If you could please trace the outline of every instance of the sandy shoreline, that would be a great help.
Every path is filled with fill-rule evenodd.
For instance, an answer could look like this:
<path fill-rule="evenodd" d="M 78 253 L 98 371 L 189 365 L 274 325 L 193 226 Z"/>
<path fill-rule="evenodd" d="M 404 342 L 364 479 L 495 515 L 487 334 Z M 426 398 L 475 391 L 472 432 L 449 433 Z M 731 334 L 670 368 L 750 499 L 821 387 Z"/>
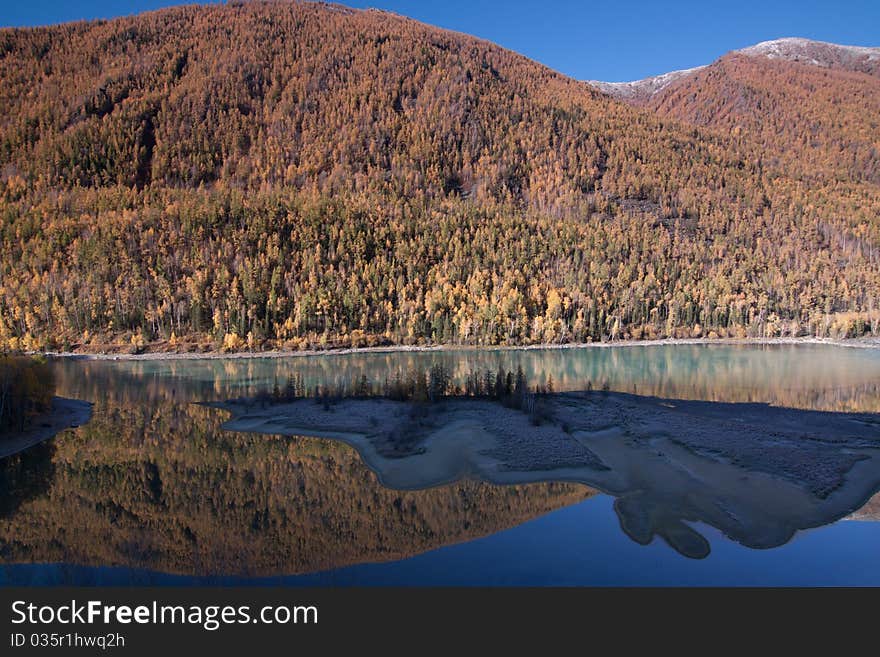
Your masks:
<path fill-rule="evenodd" d="M 59 433 L 67 429 L 77 427 L 89 421 L 92 411 L 92 403 L 84 401 L 59 397 L 54 397 L 51 412 L 35 419 L 34 424 L 23 432 L 14 432 L 10 435 L 0 435 L 0 459 L 5 458 L 26 450 L 37 444 L 53 438 Z"/>
<path fill-rule="evenodd" d="M 645 347 L 679 345 L 737 345 L 748 346 L 809 344 L 871 349 L 880 349 L 880 337 L 870 337 L 841 339 L 806 337 L 789 338 L 721 338 L 715 339 L 699 338 L 646 340 L 625 340 L 605 342 L 523 345 L 501 345 L 491 346 L 446 344 L 425 346 L 392 345 L 379 347 L 347 348 L 315 350 L 275 350 L 227 353 L 214 351 L 184 353 L 161 351 L 137 354 L 115 353 L 55 352 L 39 352 L 47 357 L 95 360 L 199 360 L 284 358 L 345 355 L 350 354 L 462 351 L 507 351 L 560 350 L 594 348 L 598 349 L 632 347 Z"/>
<path fill-rule="evenodd" d="M 310 400 L 262 405 L 243 400 L 211 405 L 233 413 L 224 428 L 233 431 L 330 438 L 352 445 L 385 486 L 401 489 L 428 488 L 463 479 L 477 479 L 500 485 L 558 481 L 582 483 L 615 496 L 621 527 L 635 542 L 648 543 L 656 534 L 684 555 L 698 559 L 709 554 L 709 543 L 689 525 L 695 520 L 714 526 L 732 539 L 753 548 L 771 548 L 787 542 L 797 531 L 826 524 L 853 513 L 880 489 L 880 417 L 867 414 L 831 413 L 780 408 L 759 404 L 735 404 L 670 400 L 617 393 L 590 392 L 553 394 L 548 400 L 553 419 L 535 427 L 526 414 L 487 400 L 451 399 L 414 414 L 411 404 L 381 399 L 345 399 L 327 408 Z"/>

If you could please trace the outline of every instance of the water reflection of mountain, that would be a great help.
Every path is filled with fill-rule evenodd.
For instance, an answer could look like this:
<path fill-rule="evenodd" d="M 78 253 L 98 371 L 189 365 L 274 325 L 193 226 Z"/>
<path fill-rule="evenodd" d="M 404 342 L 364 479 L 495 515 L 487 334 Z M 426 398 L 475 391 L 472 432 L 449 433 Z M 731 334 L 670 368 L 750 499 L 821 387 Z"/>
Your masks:
<path fill-rule="evenodd" d="M 301 376 L 308 385 L 350 383 L 363 375 L 375 383 L 393 375 L 441 363 L 461 383 L 471 371 L 523 368 L 529 382 L 545 382 L 552 379 L 555 390 L 584 390 L 588 383 L 595 389 L 606 383 L 611 390 L 658 397 L 733 402 L 762 402 L 797 408 L 835 411 L 880 412 L 880 350 L 847 348 L 824 345 L 803 344 L 797 345 L 689 345 L 578 349 L 492 350 L 334 354 L 313 357 L 150 361 L 58 361 L 59 393 L 97 400 L 108 394 L 133 401 L 137 399 L 221 400 L 233 397 L 249 397 L 270 389 L 276 381 L 283 385 L 289 376 Z"/>
<path fill-rule="evenodd" d="M 221 414 L 188 402 L 253 396 L 298 375 L 308 384 L 352 382 L 363 374 L 376 383 L 396 374 L 442 362 L 460 383 L 470 371 L 522 368 L 531 382 L 552 381 L 557 391 L 597 388 L 668 398 L 737 402 L 756 401 L 804 409 L 880 412 L 880 351 L 812 345 L 759 347 L 678 345 L 673 347 L 628 347 L 623 349 L 451 351 L 420 353 L 374 353 L 297 358 L 182 361 L 55 361 L 59 394 L 95 402 L 92 422 L 16 459 L 0 463 L 0 562 L 57 562 L 101 566 L 117 565 L 184 574 L 274 575 L 299 573 L 366 561 L 400 558 L 452 542 L 488 534 L 582 499 L 591 490 L 578 484 L 535 484 L 501 487 L 470 482 L 406 493 L 383 488 L 352 448 L 328 441 L 236 434 L 220 431 Z M 643 505 L 625 517 L 658 521 L 657 509 Z"/>
<path fill-rule="evenodd" d="M 155 401 L 147 406 L 105 400 L 128 396 L 123 390 L 111 388 L 96 406 L 92 422 L 76 431 L 63 434 L 53 443 L 5 462 L 0 477 L 4 506 L 0 513 L 0 558 L 5 563 L 57 562 L 101 566 L 120 566 L 194 575 L 228 574 L 262 576 L 308 572 L 362 562 L 396 559 L 500 530 L 592 495 L 590 489 L 575 484 L 542 484 L 502 487 L 469 482 L 421 491 L 404 492 L 384 489 L 351 448 L 330 441 L 230 434 L 219 430 L 223 413 L 184 404 Z"/>

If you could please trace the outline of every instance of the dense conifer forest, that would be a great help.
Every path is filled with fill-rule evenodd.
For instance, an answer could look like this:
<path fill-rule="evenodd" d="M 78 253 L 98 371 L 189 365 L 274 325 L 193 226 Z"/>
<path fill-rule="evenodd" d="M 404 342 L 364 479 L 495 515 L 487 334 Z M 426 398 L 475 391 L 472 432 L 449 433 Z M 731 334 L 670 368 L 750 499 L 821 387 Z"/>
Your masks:
<path fill-rule="evenodd" d="M 679 337 L 857 336 L 880 331 L 880 212 L 878 78 L 869 72 L 812 71 L 807 64 L 780 63 L 758 69 L 736 55 L 706 74 L 706 99 L 673 87 L 651 107 L 632 107 L 491 43 L 390 14 L 321 4 L 254 3 L 166 9 L 129 18 L 0 32 L 0 350 L 246 350 L 435 343 L 497 345 Z"/>

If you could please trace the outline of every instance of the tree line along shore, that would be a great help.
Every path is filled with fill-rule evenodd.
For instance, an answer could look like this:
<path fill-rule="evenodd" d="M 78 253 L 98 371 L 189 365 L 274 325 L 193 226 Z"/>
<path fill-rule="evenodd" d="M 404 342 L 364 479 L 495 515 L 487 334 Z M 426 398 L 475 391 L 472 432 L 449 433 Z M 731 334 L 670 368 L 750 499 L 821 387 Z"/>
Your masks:
<path fill-rule="evenodd" d="M 33 357 L 6 355 L 0 354 L 0 437 L 7 433 L 21 432 L 28 428 L 35 419 L 51 410 L 55 387 L 55 379 L 49 366 L 44 359 Z"/>

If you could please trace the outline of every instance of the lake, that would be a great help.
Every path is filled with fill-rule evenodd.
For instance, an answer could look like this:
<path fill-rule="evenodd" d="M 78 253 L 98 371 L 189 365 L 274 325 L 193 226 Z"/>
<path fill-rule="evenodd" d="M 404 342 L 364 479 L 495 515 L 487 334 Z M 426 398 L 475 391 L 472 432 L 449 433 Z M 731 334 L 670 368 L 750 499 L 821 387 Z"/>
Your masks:
<path fill-rule="evenodd" d="M 384 486 L 351 446 L 332 440 L 223 431 L 226 412 L 193 403 L 265 394 L 295 377 L 309 386 L 351 384 L 364 376 L 377 384 L 398 374 L 442 363 L 457 381 L 474 371 L 522 368 L 530 382 L 549 384 L 557 391 L 608 390 L 632 395 L 719 402 L 760 402 L 786 408 L 854 413 L 880 413 L 880 350 L 799 343 L 795 345 L 672 345 L 520 350 L 461 350 L 345 354 L 280 358 L 116 361 L 61 359 L 53 361 L 60 395 L 94 401 L 93 418 L 87 424 L 0 463 L 0 584 L 102 584 L 469 585 L 879 585 L 880 501 L 872 500 L 859 512 L 795 534 L 791 541 L 769 549 L 752 549 L 730 539 L 716 527 L 684 519 L 712 545 L 706 558 L 688 558 L 657 537 L 643 546 L 623 532 L 613 498 L 581 483 L 555 480 L 499 486 L 471 479 L 420 490 L 395 490 Z"/>

